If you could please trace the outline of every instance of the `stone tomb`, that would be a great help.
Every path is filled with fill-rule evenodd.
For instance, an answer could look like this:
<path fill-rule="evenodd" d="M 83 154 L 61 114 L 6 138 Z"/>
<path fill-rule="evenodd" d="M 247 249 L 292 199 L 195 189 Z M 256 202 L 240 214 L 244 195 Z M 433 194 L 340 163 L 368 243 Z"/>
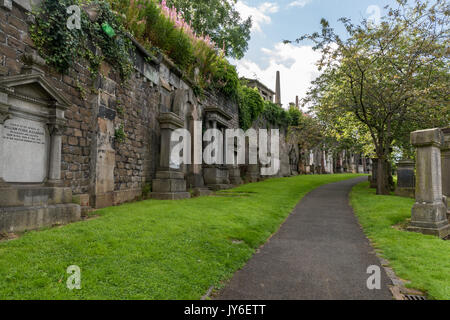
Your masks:
<path fill-rule="evenodd" d="M 46 81 L 42 72 L 34 67 L 25 67 L 20 75 L 4 77 L 0 77 L 0 232 L 16 232 L 75 221 L 80 219 L 80 206 L 72 203 L 72 194 L 71 189 L 61 187 L 61 131 L 65 123 L 64 111 L 70 103 Z"/>

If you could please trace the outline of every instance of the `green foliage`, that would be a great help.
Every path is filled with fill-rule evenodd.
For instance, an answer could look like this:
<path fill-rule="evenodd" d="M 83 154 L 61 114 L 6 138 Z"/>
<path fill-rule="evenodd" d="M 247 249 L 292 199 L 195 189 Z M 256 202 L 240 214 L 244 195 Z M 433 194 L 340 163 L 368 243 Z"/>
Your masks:
<path fill-rule="evenodd" d="M 382 159 L 382 163 L 390 160 L 393 146 L 401 148 L 405 154 L 410 153 L 409 134 L 415 130 L 448 125 L 450 121 L 450 104 L 448 99 L 449 67 L 449 54 L 448 50 L 449 34 L 448 29 L 450 12 L 448 4 L 445 0 L 438 0 L 428 2 L 416 1 L 399 1 L 399 9 L 386 8 L 388 14 L 382 18 L 378 26 L 363 20 L 356 26 L 347 18 L 340 19 L 348 33 L 348 37 L 343 39 L 332 29 L 326 20 L 322 20 L 322 32 L 303 36 L 296 41 L 308 39 L 316 44 L 315 49 L 321 50 L 322 58 L 319 64 L 324 71 L 314 82 L 307 99 L 323 122 L 338 135 L 354 138 L 355 143 L 362 143 L 366 151 L 375 150 L 378 159 Z M 385 189 L 387 176 L 377 178 L 379 194 L 388 194 L 389 190 Z M 385 170 L 378 170 L 381 174 Z"/>
<path fill-rule="evenodd" d="M 215 88 L 222 92 L 229 97 L 237 98 L 239 82 L 239 77 L 235 67 L 229 64 L 227 60 L 219 57 L 216 61 L 216 71 L 213 76 Z"/>
<path fill-rule="evenodd" d="M 320 176 L 301 176 L 290 178 L 269 179 L 263 182 L 245 185 L 233 190 L 238 196 L 230 197 L 204 197 L 174 201 L 147 201 L 125 204 L 95 211 L 96 219 L 91 219 L 56 228 L 25 233 L 20 239 L 0 242 L 0 296 L 4 299 L 144 299 L 168 300 L 173 299 L 200 299 L 211 286 L 223 286 L 251 257 L 255 252 L 282 224 L 300 199 L 313 189 L 322 185 L 355 177 L 355 175 L 324 175 Z M 68 290 L 66 284 L 68 275 L 65 270 L 74 263 L 82 269 L 82 290 Z M 237 244 L 233 243 L 233 239 L 243 241 Z M 246 196 L 239 196 L 245 192 Z"/>
<path fill-rule="evenodd" d="M 149 193 L 150 195 L 152 189 L 152 185 L 149 183 L 148 183 L 144 185 L 142 189 L 142 196 L 144 199 L 149 196 Z"/>
<path fill-rule="evenodd" d="M 81 9 L 81 29 L 68 30 L 66 23 L 69 17 L 66 11 L 69 6 L 75 4 L 82 5 L 86 1 L 62 0 L 44 0 L 39 8 L 33 13 L 36 18 L 36 24 L 30 27 L 31 37 L 38 49 L 40 54 L 45 58 L 47 63 L 53 66 L 60 72 L 65 73 L 74 66 L 75 62 L 81 58 L 86 59 L 90 64 L 92 76 L 97 75 L 101 63 L 104 58 L 119 71 L 122 79 L 127 79 L 133 71 L 133 64 L 130 58 L 130 54 L 132 46 L 120 21 L 112 11 L 107 3 L 97 0 L 90 1 L 91 4 L 98 6 L 99 14 L 96 22 L 91 22 L 87 14 Z M 107 24 L 113 29 L 116 35 L 112 37 L 103 31 L 102 24 Z"/>
<path fill-rule="evenodd" d="M 266 120 L 271 124 L 275 126 L 288 128 L 291 124 L 292 119 L 290 113 L 285 110 L 281 107 L 274 103 L 269 101 L 265 101 L 264 104 L 265 102 L 264 110 L 262 114 L 265 120 Z"/>
<path fill-rule="evenodd" d="M 303 113 L 298 109 L 294 106 L 290 106 L 289 110 L 288 111 L 289 117 L 291 121 L 290 124 L 292 126 L 298 126 L 303 116 Z"/>
<path fill-rule="evenodd" d="M 167 5 L 171 8 L 173 6 L 183 13 L 183 17 L 193 28 L 197 34 L 206 34 L 211 36 L 212 40 L 221 47 L 224 47 L 226 55 L 238 59 L 242 58 L 247 50 L 250 37 L 250 30 L 252 25 L 251 18 L 243 20 L 234 5 L 235 0 L 230 1 L 216 0 L 167 0 Z"/>
<path fill-rule="evenodd" d="M 195 93 L 199 94 L 205 90 L 217 90 L 223 93 L 230 98 L 237 98 L 238 76 L 235 67 L 230 64 L 220 53 L 205 42 L 197 39 L 185 30 L 177 27 L 173 21 L 163 14 L 156 0 L 139 0 L 135 1 L 125 0 L 109 0 L 114 9 L 124 15 L 123 23 L 131 32 L 135 38 L 147 48 L 150 52 L 161 52 L 169 58 L 184 72 L 186 77 L 194 80 Z"/>
<path fill-rule="evenodd" d="M 124 130 L 124 126 L 125 125 L 121 124 L 120 125 L 115 131 L 115 138 L 118 143 L 123 143 L 125 140 L 127 136 Z"/>
<path fill-rule="evenodd" d="M 244 131 L 248 130 L 263 111 L 264 109 L 264 101 L 261 96 L 256 89 L 250 88 L 244 85 L 239 86 L 238 96 L 239 114 L 240 126 Z"/>

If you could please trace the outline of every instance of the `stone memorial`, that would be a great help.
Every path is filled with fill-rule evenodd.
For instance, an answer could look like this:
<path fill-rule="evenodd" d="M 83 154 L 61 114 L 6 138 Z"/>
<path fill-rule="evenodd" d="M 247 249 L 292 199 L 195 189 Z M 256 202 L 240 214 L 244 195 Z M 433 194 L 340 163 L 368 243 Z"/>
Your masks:
<path fill-rule="evenodd" d="M 47 82 L 42 71 L 32 66 L 25 66 L 19 75 L 4 77 L 0 78 L 0 232 L 17 232 L 80 220 L 80 206 L 72 203 L 72 192 L 70 188 L 63 188 L 61 181 L 61 135 L 65 123 L 64 112 L 69 105 L 68 101 Z"/>
<path fill-rule="evenodd" d="M 206 186 L 210 189 L 214 191 L 232 188 L 232 185 L 230 181 L 229 168 L 225 163 L 224 152 L 218 156 L 222 158 L 222 164 L 203 164 L 203 175 Z M 205 108 L 205 121 L 207 129 L 219 129 L 222 133 L 223 142 L 222 146 L 225 150 L 225 130 L 230 127 L 229 122 L 232 117 L 220 108 L 212 106 Z"/>
<path fill-rule="evenodd" d="M 416 167 L 416 183 L 415 194 L 416 202 L 412 209 L 412 215 L 411 222 L 408 228 L 409 231 L 419 232 L 444 238 L 448 236 L 450 232 L 450 225 L 446 215 L 447 211 L 447 207 L 442 192 L 441 156 L 440 149 L 443 142 L 443 132 L 439 129 L 431 129 L 418 131 L 411 133 L 411 144 L 416 147 L 417 152 Z"/>
<path fill-rule="evenodd" d="M 190 194 L 187 190 L 184 174 L 180 169 L 181 166 L 171 163 L 171 152 L 172 148 L 175 143 L 171 141 L 171 135 L 174 130 L 182 128 L 184 124 L 182 119 L 176 114 L 172 112 L 165 112 L 160 114 L 159 120 L 161 131 L 161 139 L 160 162 L 158 171 L 156 173 L 156 179 L 153 179 L 152 184 L 152 192 L 151 196 L 153 199 L 166 200 L 172 200 L 190 198 Z"/>
<path fill-rule="evenodd" d="M 401 160 L 397 165 L 397 186 L 395 192 L 396 195 L 406 197 L 410 197 L 414 198 L 415 190 L 415 162 L 412 160 Z"/>

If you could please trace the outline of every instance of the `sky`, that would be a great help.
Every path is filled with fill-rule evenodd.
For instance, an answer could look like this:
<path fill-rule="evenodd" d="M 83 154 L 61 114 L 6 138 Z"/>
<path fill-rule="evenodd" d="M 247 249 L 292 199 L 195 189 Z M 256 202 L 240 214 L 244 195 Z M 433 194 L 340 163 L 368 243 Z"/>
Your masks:
<path fill-rule="evenodd" d="M 230 60 L 236 66 L 240 76 L 259 80 L 271 89 L 275 88 L 276 71 L 279 70 L 281 74 L 281 98 L 283 106 L 287 107 L 290 102 L 294 102 L 297 95 L 300 99 L 304 97 L 311 83 L 319 74 L 315 63 L 320 57 L 320 53 L 313 50 L 310 43 L 290 44 L 283 44 L 283 40 L 294 40 L 304 34 L 320 31 L 320 22 L 321 18 L 327 19 L 340 36 L 345 37 L 346 33 L 338 19 L 342 17 L 349 17 L 355 23 L 365 18 L 375 21 L 384 14 L 386 5 L 395 5 L 395 0 L 281 0 L 277 1 L 259 0 L 238 0 L 236 7 L 242 17 L 252 16 L 253 24 L 248 50 L 244 58 L 238 61 Z"/>

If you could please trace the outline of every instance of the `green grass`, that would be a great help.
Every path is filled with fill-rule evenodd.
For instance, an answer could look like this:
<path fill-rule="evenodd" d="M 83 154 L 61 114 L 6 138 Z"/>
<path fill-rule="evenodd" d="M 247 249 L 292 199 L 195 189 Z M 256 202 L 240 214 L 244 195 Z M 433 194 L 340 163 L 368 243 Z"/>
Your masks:
<path fill-rule="evenodd" d="M 391 196 L 377 196 L 374 189 L 369 189 L 367 182 L 354 187 L 351 196 L 351 203 L 365 232 L 376 248 L 380 250 L 382 256 L 388 260 L 398 277 L 412 282 L 407 286 L 426 292 L 431 299 L 450 300 L 450 241 L 445 241 L 435 237 L 395 229 L 391 226 L 405 223 L 411 216 L 411 209 L 414 203 L 413 199 Z"/>
<path fill-rule="evenodd" d="M 176 201 L 145 201 L 98 210 L 99 218 L 47 230 L 28 232 L 19 239 L 0 243 L 0 299 L 199 299 L 212 286 L 219 287 L 247 262 L 258 247 L 264 243 L 276 231 L 292 210 L 297 202 L 308 192 L 321 185 L 350 178 L 357 175 L 325 175 L 321 176 L 301 176 L 290 178 L 271 179 L 260 183 L 245 185 L 233 190 L 240 192 L 239 196 L 207 197 Z M 81 290 L 68 290 L 66 286 L 66 267 L 77 264 L 81 269 Z"/>

